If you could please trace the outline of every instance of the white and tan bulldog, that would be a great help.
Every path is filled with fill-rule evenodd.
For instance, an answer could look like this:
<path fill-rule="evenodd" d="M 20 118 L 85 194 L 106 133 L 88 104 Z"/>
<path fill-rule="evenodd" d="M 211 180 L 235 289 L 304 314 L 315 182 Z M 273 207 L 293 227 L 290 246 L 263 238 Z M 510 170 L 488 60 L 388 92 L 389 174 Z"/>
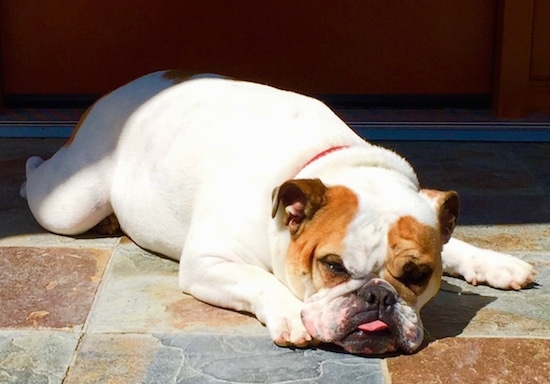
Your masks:
<path fill-rule="evenodd" d="M 424 340 L 419 310 L 437 293 L 443 272 L 462 276 L 473 284 L 483 283 L 502 289 L 519 289 L 534 281 L 535 272 L 531 265 L 511 256 L 475 247 L 450 237 L 458 217 L 459 203 L 457 193 L 420 189 L 415 173 L 407 161 L 391 151 L 365 142 L 320 101 L 263 85 L 214 77 L 199 77 L 184 81 L 176 70 L 150 74 L 125 85 L 99 100 L 82 118 L 73 137 L 51 159 L 29 158 L 26 169 L 27 180 L 21 191 L 38 223 L 52 232 L 69 235 L 84 233 L 114 213 L 123 231 L 140 246 L 180 261 L 179 283 L 182 290 L 213 305 L 254 313 L 267 327 L 276 345 L 302 347 L 315 342 L 333 343 L 354 354 L 377 354 L 397 350 L 412 354 Z"/>

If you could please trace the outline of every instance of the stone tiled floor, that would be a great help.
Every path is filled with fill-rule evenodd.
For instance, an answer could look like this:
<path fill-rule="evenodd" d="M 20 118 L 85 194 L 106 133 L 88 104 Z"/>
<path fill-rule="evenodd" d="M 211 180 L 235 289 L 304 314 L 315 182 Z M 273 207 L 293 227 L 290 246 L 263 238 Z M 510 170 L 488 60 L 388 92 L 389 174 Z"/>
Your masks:
<path fill-rule="evenodd" d="M 24 161 L 30 155 L 49 155 L 63 143 L 58 139 L 0 139 L 0 382 L 23 383 L 395 383 L 550 383 L 550 144 L 395 142 L 381 143 L 407 156 L 417 169 L 425 186 L 458 190 L 463 199 L 462 223 L 455 235 L 474 243 L 509 252 L 535 264 L 540 272 L 535 286 L 520 292 L 506 292 L 484 287 L 472 287 L 458 279 L 446 277 L 442 290 L 422 312 L 428 338 L 425 348 L 413 355 L 368 358 L 343 354 L 329 349 L 299 350 L 279 348 L 272 344 L 264 327 L 250 316 L 212 307 L 181 293 L 177 288 L 177 264 L 142 250 L 125 237 L 99 238 L 89 235 L 73 238 L 45 233 L 33 220 L 17 189 L 23 180 Z"/>

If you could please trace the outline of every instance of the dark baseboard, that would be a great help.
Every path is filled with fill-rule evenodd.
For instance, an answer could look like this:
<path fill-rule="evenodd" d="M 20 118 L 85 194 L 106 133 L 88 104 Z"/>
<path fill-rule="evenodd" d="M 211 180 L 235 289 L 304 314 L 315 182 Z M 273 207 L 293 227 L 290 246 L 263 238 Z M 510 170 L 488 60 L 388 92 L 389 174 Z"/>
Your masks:
<path fill-rule="evenodd" d="M 59 94 L 5 94 L 3 100 L 4 108 L 86 108 L 93 104 L 100 96 L 99 95 L 83 94 L 69 94 L 65 95 Z"/>
<path fill-rule="evenodd" d="M 332 108 L 346 108 L 353 109 L 360 108 L 364 109 L 375 108 L 404 109 L 430 109 L 453 108 L 476 109 L 491 109 L 491 96 L 487 94 L 441 95 L 436 94 L 418 95 L 382 95 L 360 94 L 321 94 L 316 96 Z M 90 94 L 5 94 L 3 99 L 4 107 L 9 108 L 86 108 L 95 102 L 101 96 Z"/>
<path fill-rule="evenodd" d="M 405 94 L 387 95 L 353 94 L 322 94 L 316 96 L 332 108 L 347 109 L 369 109 L 373 108 L 404 109 L 440 109 L 445 108 L 468 109 L 491 109 L 491 95 L 487 94 L 471 94 L 457 95 L 435 94 L 411 95 Z"/>

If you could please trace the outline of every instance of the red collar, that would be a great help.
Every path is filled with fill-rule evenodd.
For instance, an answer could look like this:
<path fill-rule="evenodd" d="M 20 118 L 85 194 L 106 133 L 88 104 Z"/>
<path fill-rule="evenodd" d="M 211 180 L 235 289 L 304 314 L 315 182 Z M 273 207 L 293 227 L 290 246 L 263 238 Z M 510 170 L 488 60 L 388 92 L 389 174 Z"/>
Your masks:
<path fill-rule="evenodd" d="M 303 169 L 312 163 L 321 158 L 333 152 L 343 149 L 348 148 L 348 146 L 343 145 L 341 146 L 335 146 L 327 149 L 319 153 L 302 166 L 301 169 Z"/>

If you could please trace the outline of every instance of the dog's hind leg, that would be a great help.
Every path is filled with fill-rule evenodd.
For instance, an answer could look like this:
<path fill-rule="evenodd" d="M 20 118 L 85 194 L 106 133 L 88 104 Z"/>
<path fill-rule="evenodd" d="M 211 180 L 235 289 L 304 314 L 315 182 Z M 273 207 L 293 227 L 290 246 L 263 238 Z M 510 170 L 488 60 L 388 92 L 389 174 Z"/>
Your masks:
<path fill-rule="evenodd" d="M 29 158 L 26 165 L 26 181 L 21 188 L 21 195 L 27 199 L 30 210 L 40 225 L 52 232 L 68 235 L 73 235 L 85 232 L 113 213 L 109 198 L 110 194 L 110 173 L 107 160 L 98 158 L 86 153 L 75 152 L 70 146 L 61 148 L 51 159 L 45 161 L 38 157 Z"/>
<path fill-rule="evenodd" d="M 146 102 L 162 91 L 173 85 L 174 81 L 164 72 L 156 72 L 141 78 L 121 87 L 100 99 L 84 113 L 67 143 L 50 159 L 44 162 L 35 156 L 27 161 L 27 180 L 21 191 L 22 195 L 27 198 L 31 210 L 37 221 L 46 229 L 61 234 L 78 234 L 89 230 L 113 213 L 110 199 L 112 180 L 115 165 L 116 151 L 122 131 L 130 116 Z"/>

